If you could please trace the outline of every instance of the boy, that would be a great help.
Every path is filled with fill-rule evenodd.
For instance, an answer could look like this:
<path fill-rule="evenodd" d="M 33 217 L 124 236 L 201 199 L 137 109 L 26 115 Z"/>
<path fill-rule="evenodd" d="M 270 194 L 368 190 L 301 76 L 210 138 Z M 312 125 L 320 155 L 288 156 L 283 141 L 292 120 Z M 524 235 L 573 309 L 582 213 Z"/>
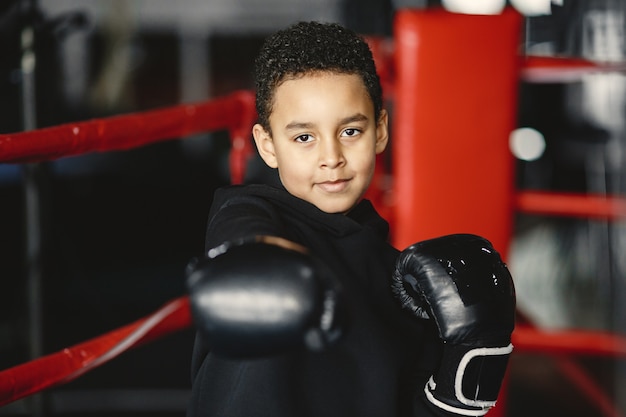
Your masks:
<path fill-rule="evenodd" d="M 363 196 L 373 176 L 376 155 L 384 151 L 388 141 L 388 116 L 382 105 L 382 92 L 370 50 L 362 38 L 337 24 L 298 23 L 267 38 L 256 63 L 258 124 L 253 127 L 253 136 L 261 158 L 278 176 L 277 184 L 228 187 L 217 191 L 209 216 L 206 238 L 207 258 L 191 270 L 189 284 L 196 323 L 200 329 L 193 355 L 193 391 L 188 416 L 416 416 L 453 415 L 444 407 L 433 407 L 424 388 L 430 375 L 436 374 L 443 346 L 434 326 L 405 313 L 391 294 L 390 283 L 400 253 L 387 243 L 388 225 Z M 397 291 L 405 300 L 414 294 L 405 294 L 401 283 Z"/>

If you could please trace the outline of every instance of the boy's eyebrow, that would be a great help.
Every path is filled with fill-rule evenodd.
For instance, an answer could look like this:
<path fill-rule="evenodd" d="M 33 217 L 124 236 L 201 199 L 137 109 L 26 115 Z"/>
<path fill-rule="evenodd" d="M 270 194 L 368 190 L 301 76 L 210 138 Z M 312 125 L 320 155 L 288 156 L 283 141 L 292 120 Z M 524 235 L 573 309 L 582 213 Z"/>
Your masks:
<path fill-rule="evenodd" d="M 288 123 L 285 127 L 286 130 L 293 130 L 308 129 L 312 128 L 314 124 L 309 122 L 300 122 L 295 121 Z"/>
<path fill-rule="evenodd" d="M 367 116 L 361 113 L 356 113 L 355 115 L 349 116 L 345 118 L 340 121 L 340 124 L 343 125 L 355 122 L 365 122 L 369 120 Z"/>
<path fill-rule="evenodd" d="M 367 116 L 361 113 L 357 113 L 355 114 L 344 118 L 339 121 L 339 125 L 343 125 L 355 122 L 363 122 L 369 120 Z M 309 129 L 313 127 L 315 123 L 294 121 L 289 123 L 285 126 L 285 130 L 290 130 Z"/>

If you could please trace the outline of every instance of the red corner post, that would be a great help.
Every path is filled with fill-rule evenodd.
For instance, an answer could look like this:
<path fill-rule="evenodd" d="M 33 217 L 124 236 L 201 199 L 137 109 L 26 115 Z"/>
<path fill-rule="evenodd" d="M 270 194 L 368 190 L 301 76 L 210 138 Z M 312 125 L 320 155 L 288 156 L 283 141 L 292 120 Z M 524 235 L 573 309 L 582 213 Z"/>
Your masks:
<path fill-rule="evenodd" d="M 401 10 L 396 13 L 394 28 L 396 67 L 395 104 L 392 129 L 393 210 L 392 235 L 394 245 L 401 249 L 417 241 L 451 233 L 473 233 L 487 237 L 506 260 L 511 239 L 514 208 L 514 160 L 508 148 L 509 133 L 516 127 L 518 83 L 520 68 L 519 52 L 522 16 L 509 7 L 502 14 L 489 16 L 455 14 L 436 8 L 415 10 Z M 506 380 L 497 404 L 488 414 L 492 417 L 504 416 L 506 412 Z"/>
<path fill-rule="evenodd" d="M 392 231 L 394 243 L 398 248 L 403 248 L 416 241 L 451 233 L 474 233 L 488 238 L 499 252 L 506 258 L 512 230 L 514 183 L 514 162 L 508 147 L 509 134 L 516 126 L 518 80 L 520 68 L 519 46 L 522 16 L 509 7 L 500 15 L 467 15 L 450 13 L 438 8 L 401 10 L 396 13 L 394 28 L 394 41 L 396 49 L 396 78 L 392 150 L 394 186 L 394 227 Z"/>

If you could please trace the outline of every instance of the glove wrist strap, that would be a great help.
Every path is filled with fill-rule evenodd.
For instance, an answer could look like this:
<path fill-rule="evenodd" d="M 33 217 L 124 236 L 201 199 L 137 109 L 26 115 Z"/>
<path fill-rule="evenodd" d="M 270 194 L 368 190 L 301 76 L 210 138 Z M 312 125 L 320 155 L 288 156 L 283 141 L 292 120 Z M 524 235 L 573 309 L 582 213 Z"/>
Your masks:
<path fill-rule="evenodd" d="M 446 411 L 467 416 L 481 416 L 487 413 L 495 404 L 506 369 L 507 362 L 513 347 L 510 343 L 508 346 L 498 347 L 484 347 L 476 348 L 464 345 L 446 345 L 441 364 L 436 376 L 431 376 L 424 389 L 427 399 L 434 405 Z"/>

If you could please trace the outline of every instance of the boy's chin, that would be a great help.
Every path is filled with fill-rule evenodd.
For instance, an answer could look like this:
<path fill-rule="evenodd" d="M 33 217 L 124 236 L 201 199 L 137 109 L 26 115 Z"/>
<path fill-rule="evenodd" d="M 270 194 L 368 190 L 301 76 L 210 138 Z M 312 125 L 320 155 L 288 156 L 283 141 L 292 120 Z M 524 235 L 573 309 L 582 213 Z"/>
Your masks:
<path fill-rule="evenodd" d="M 351 201 L 347 202 L 328 202 L 312 202 L 317 208 L 326 213 L 331 214 L 346 214 L 356 205 L 358 201 L 356 202 Z"/>
<path fill-rule="evenodd" d="M 323 212 L 330 214 L 346 214 L 352 210 L 359 202 L 362 198 L 362 196 L 357 197 L 352 193 L 339 193 L 328 195 L 329 194 L 311 193 L 297 193 L 285 187 L 289 193 L 313 205 Z"/>

